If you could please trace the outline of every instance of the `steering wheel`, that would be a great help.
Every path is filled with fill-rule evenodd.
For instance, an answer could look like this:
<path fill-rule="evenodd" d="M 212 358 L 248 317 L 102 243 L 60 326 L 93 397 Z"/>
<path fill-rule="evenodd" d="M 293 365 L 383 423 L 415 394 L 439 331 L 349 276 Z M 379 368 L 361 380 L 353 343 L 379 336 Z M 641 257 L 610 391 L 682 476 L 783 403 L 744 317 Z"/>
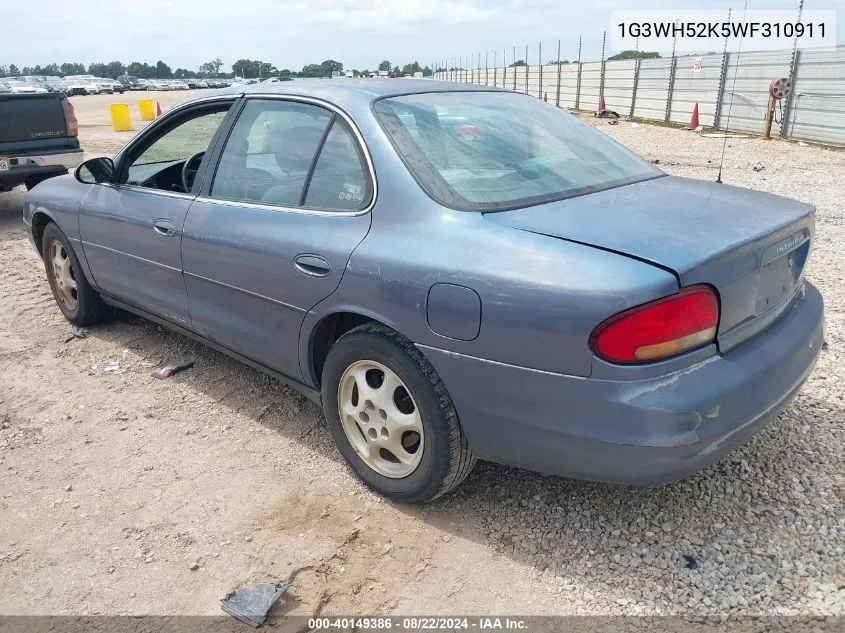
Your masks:
<path fill-rule="evenodd" d="M 205 151 L 201 151 L 189 157 L 182 166 L 182 184 L 186 193 L 190 193 L 197 173 L 205 153 Z M 196 166 L 192 167 L 192 163 L 196 162 Z"/>

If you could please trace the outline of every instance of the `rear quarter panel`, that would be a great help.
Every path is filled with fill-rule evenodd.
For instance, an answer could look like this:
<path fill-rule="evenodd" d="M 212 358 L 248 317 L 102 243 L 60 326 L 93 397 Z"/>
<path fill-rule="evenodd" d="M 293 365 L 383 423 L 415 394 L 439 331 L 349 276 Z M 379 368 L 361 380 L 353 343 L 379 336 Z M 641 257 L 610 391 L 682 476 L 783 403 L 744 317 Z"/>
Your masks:
<path fill-rule="evenodd" d="M 478 213 L 453 211 L 437 205 L 420 189 L 375 121 L 356 117 L 368 143 L 379 180 L 379 196 L 374 209 L 371 231 L 352 255 L 337 291 L 318 305 L 307 315 L 300 340 L 300 355 L 305 378 L 315 379 L 310 362 L 310 333 L 327 315 L 345 311 L 360 313 L 385 323 L 417 344 L 534 369 L 583 376 L 590 375 L 593 357 L 588 346 L 589 333 L 601 320 L 618 311 L 678 290 L 675 276 L 649 264 L 587 246 L 495 225 Z M 429 289 L 438 282 L 470 287 L 481 298 L 481 326 L 475 340 L 459 340 L 436 334 L 429 326 L 426 307 Z"/>

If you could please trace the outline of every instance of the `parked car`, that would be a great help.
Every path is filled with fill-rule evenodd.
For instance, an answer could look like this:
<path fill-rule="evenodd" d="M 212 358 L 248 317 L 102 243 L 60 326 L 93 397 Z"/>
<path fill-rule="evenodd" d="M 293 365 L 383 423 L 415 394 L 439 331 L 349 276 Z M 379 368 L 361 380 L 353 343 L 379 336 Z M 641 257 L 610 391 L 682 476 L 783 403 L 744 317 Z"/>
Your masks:
<path fill-rule="evenodd" d="M 188 90 L 189 88 L 188 84 L 180 80 L 170 80 L 171 85 L 173 90 Z"/>
<path fill-rule="evenodd" d="M 78 128 L 73 106 L 62 93 L 42 91 L 27 93 L 0 93 L 0 192 L 6 192 L 23 183 L 30 189 L 45 179 L 63 174 L 81 164 L 83 153 L 78 140 Z"/>
<path fill-rule="evenodd" d="M 115 158 L 90 159 L 71 175 L 44 182 L 26 196 L 23 216 L 61 313 L 75 325 L 92 326 L 120 307 L 185 333 L 277 377 L 321 405 L 340 453 L 363 482 L 387 497 L 408 502 L 425 502 L 457 486 L 479 458 L 560 475 L 627 484 L 661 483 L 694 473 L 744 442 L 793 397 L 810 374 L 823 342 L 823 297 L 803 276 L 814 233 L 814 207 L 782 197 L 709 182 L 669 176 L 579 119 L 526 95 L 478 86 L 409 79 L 259 84 L 179 104 L 137 135 Z"/>
<path fill-rule="evenodd" d="M 70 89 L 73 95 L 81 95 L 100 94 L 101 91 L 99 86 L 91 76 L 67 76 L 64 80 L 65 85 Z"/>
<path fill-rule="evenodd" d="M 114 94 L 114 84 L 113 80 L 106 79 L 102 78 L 93 78 L 92 81 L 98 87 L 101 94 Z"/>
<path fill-rule="evenodd" d="M 122 83 L 116 80 L 112 80 L 110 81 L 113 93 L 123 94 L 126 90 Z"/>
<path fill-rule="evenodd" d="M 119 81 L 125 90 L 133 91 L 144 90 L 144 83 L 135 76 L 124 75 L 119 77 L 118 77 L 117 81 Z"/>
<path fill-rule="evenodd" d="M 161 79 L 156 79 L 148 81 L 148 89 L 158 91 L 170 91 L 174 89 L 172 85 L 169 81 Z"/>
<path fill-rule="evenodd" d="M 49 92 L 57 92 L 61 93 L 65 96 L 72 96 L 72 92 L 68 90 L 64 84 L 60 80 L 56 81 L 52 80 L 50 81 L 45 81 L 41 86 Z"/>
<path fill-rule="evenodd" d="M 37 85 L 14 79 L 11 79 L 4 82 L 11 92 L 19 94 L 26 94 L 45 93 L 49 91 L 39 85 Z"/>

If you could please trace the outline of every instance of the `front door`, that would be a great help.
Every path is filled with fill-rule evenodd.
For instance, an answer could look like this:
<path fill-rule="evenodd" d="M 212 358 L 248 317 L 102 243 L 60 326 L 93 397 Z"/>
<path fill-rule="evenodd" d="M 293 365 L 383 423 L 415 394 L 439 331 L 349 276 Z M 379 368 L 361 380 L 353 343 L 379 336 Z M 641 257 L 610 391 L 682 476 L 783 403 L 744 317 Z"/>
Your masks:
<path fill-rule="evenodd" d="M 94 280 L 103 293 L 183 325 L 190 324 L 186 289 L 182 274 L 181 242 L 184 220 L 195 195 L 192 191 L 195 177 L 203 163 L 204 155 L 232 104 L 231 100 L 187 108 L 162 119 L 125 150 L 117 160 L 114 182 L 94 185 L 82 202 L 79 218 L 83 248 Z"/>
<path fill-rule="evenodd" d="M 183 266 L 194 330 L 260 363 L 296 379 L 302 379 L 298 359 L 299 330 L 306 312 L 336 289 L 352 252 L 369 231 L 374 178 L 346 118 L 328 107 L 287 99 L 248 99 L 223 148 L 213 181 L 206 185 L 186 216 L 183 240 Z"/>

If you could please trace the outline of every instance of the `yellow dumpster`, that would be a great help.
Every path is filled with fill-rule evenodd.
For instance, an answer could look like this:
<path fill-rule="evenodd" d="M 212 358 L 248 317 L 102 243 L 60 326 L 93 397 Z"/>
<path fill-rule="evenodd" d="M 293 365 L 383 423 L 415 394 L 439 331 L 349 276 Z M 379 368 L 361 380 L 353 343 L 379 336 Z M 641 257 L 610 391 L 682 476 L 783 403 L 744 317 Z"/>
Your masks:
<path fill-rule="evenodd" d="M 152 99 L 138 99 L 138 108 L 141 120 L 146 121 L 150 121 L 155 119 L 155 115 L 154 104 Z"/>
<path fill-rule="evenodd" d="M 115 103 L 110 105 L 110 112 L 113 129 L 119 132 L 132 130 L 130 116 L 129 104 Z"/>

